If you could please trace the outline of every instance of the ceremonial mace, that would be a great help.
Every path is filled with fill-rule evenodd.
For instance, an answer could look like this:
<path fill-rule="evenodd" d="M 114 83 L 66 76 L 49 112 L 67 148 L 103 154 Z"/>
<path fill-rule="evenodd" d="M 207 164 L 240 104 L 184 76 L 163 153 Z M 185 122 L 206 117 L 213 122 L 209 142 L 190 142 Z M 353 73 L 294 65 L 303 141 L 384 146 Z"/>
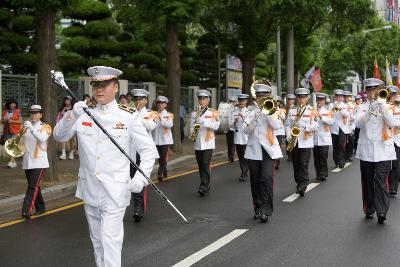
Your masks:
<path fill-rule="evenodd" d="M 179 215 L 187 224 L 189 222 L 185 217 L 175 206 L 157 186 L 153 182 L 143 171 L 131 158 L 125 151 L 107 131 L 97 120 L 91 113 L 87 108 L 83 108 L 84 111 L 93 121 L 110 140 L 130 162 L 130 164 L 146 178 L 149 184 L 161 198 L 171 206 Z M 79 101 L 75 94 L 72 92 L 66 84 L 62 72 L 58 72 L 51 70 L 51 76 L 53 82 L 61 87 L 70 95 L 71 95 L 75 102 Z"/>

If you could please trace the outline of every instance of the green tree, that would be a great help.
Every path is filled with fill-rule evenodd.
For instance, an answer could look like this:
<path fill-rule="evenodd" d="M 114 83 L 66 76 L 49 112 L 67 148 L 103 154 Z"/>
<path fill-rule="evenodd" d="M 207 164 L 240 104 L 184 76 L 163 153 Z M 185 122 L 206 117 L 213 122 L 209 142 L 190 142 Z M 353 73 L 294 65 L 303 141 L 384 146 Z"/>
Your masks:
<path fill-rule="evenodd" d="M 170 105 L 171 109 L 174 114 L 179 114 L 181 76 L 180 51 L 179 46 L 178 29 L 180 24 L 184 25 L 195 20 L 201 9 L 202 1 L 196 0 L 168 1 L 170 0 L 114 0 L 114 3 L 118 10 L 125 10 L 125 14 L 134 14 L 142 21 L 147 23 L 148 27 L 157 28 L 162 24 L 165 30 L 166 51 L 167 88 L 170 101 Z M 174 116 L 174 125 L 176 125 L 173 130 L 174 142 L 174 148 L 177 152 L 181 153 L 181 148 L 179 128 L 179 116 Z"/>

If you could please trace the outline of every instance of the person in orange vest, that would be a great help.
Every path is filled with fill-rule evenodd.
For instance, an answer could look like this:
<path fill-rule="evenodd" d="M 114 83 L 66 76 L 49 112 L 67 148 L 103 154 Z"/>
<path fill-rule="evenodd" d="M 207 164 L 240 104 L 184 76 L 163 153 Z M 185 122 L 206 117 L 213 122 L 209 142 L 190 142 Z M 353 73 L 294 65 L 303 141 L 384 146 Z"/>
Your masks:
<path fill-rule="evenodd" d="M 28 186 L 24 200 L 22 210 L 22 217 L 29 219 L 31 215 L 34 207 L 37 215 L 45 212 L 45 204 L 41 193 L 40 184 L 42 178 L 44 174 L 44 170 L 49 167 L 49 164 L 47 156 L 47 141 L 50 136 L 52 131 L 51 126 L 45 123 L 41 122 L 42 114 L 42 107 L 39 105 L 32 105 L 29 110 L 30 114 L 30 119 L 24 123 L 24 126 L 27 130 L 23 136 L 22 141 L 25 146 L 25 152 L 23 158 L 22 167 L 25 172 L 28 184 Z"/>
<path fill-rule="evenodd" d="M 2 113 L 1 123 L 3 126 L 3 131 L 4 141 L 7 139 L 14 138 L 19 132 L 22 127 L 22 122 L 20 113 L 20 109 L 18 108 L 18 104 L 16 100 L 12 98 L 11 98 L 6 102 L 5 109 Z M 11 158 L 7 165 L 9 168 L 13 168 L 17 167 L 17 164 L 14 157 L 11 157 Z"/>

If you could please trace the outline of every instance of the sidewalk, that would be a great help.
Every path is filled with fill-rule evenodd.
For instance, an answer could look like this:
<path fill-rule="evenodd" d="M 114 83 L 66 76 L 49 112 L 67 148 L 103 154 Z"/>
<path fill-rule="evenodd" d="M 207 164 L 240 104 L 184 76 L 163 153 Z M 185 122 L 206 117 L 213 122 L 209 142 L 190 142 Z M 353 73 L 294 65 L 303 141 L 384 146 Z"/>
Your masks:
<path fill-rule="evenodd" d="M 18 167 L 13 169 L 7 168 L 7 160 L 3 159 L 0 163 L 0 216 L 9 213 L 14 213 L 18 216 L 19 215 L 26 189 L 26 180 L 24 171 L 21 168 L 21 159 L 18 160 Z M 56 182 L 42 181 L 41 185 L 42 193 L 46 203 L 67 197 L 73 196 L 76 189 L 79 160 L 78 156 L 73 160 L 59 160 L 60 181 Z M 187 139 L 185 139 L 182 146 L 183 155 L 177 155 L 170 151 L 168 165 L 168 174 L 172 175 L 193 169 L 197 169 L 197 165 L 193 148 L 193 143 Z M 227 160 L 227 154 L 226 139 L 224 134 L 216 135 L 216 148 L 213 154 L 213 164 Z M 156 181 L 158 165 L 156 161 L 151 178 Z"/>

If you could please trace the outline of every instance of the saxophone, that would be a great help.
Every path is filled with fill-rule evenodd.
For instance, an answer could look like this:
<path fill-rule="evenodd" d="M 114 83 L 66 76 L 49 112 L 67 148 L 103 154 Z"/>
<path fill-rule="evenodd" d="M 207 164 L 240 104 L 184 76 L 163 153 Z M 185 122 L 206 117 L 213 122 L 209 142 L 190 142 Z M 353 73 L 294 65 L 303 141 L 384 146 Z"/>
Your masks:
<path fill-rule="evenodd" d="M 297 113 L 294 121 L 292 124 L 291 129 L 291 133 L 290 131 L 291 136 L 287 146 L 287 151 L 290 152 L 294 149 L 297 139 L 300 133 L 300 129 L 298 126 L 298 124 L 301 118 L 303 107 L 301 104 L 297 109 Z"/>
<path fill-rule="evenodd" d="M 203 110 L 201 106 L 198 106 L 196 110 L 196 114 L 195 121 L 193 128 L 193 130 L 191 134 L 190 139 L 194 142 L 196 142 L 199 130 L 200 130 L 200 126 L 199 122 L 200 116 Z"/>

